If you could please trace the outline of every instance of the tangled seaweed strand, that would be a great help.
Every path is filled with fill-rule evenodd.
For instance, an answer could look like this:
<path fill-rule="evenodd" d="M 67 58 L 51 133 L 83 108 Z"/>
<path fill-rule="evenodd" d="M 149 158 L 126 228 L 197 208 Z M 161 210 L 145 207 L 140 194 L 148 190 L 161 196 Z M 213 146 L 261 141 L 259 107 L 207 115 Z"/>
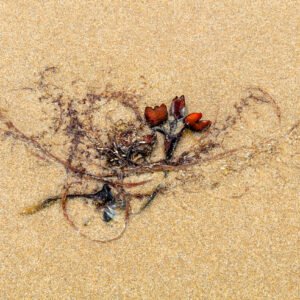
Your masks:
<path fill-rule="evenodd" d="M 140 112 L 137 103 L 138 97 L 133 93 L 122 91 L 117 92 L 108 90 L 98 93 L 87 92 L 84 98 L 76 99 L 65 95 L 62 88 L 50 82 L 48 77 L 58 72 L 54 66 L 40 73 L 39 79 L 35 87 L 27 89 L 40 93 L 39 101 L 55 106 L 49 131 L 33 136 L 26 134 L 15 125 L 6 115 L 4 111 L 0 109 L 0 120 L 3 125 L 0 130 L 4 136 L 24 143 L 28 149 L 40 159 L 56 163 L 63 166 L 69 178 L 73 177 L 73 181 L 66 183 L 61 194 L 44 200 L 23 210 L 22 214 L 26 215 L 33 214 L 50 206 L 60 201 L 64 216 L 70 226 L 82 236 L 94 241 L 103 243 L 119 239 L 126 230 L 132 215 L 138 215 L 148 207 L 158 195 L 164 192 L 168 188 L 163 184 L 158 185 L 149 193 L 135 193 L 127 191 L 132 188 L 145 185 L 150 180 L 145 180 L 137 182 L 124 182 L 133 175 L 163 172 L 167 175 L 168 172 L 181 170 L 202 163 L 221 159 L 242 150 L 257 151 L 257 145 L 226 150 L 222 146 L 224 137 L 229 130 L 234 127 L 251 103 L 258 104 L 266 104 L 272 107 L 279 123 L 281 118 L 280 108 L 271 96 L 260 88 L 252 87 L 247 90 L 248 95 L 240 100 L 233 108 L 233 112 L 221 124 L 202 119 L 202 113 L 185 114 L 185 100 L 184 96 L 173 98 L 169 113 L 165 104 L 152 108 L 147 106 L 143 116 Z M 91 200 L 95 210 L 102 213 L 102 219 L 104 223 L 114 222 L 115 215 L 117 210 L 124 211 L 124 226 L 116 236 L 108 239 L 93 239 L 81 231 L 68 214 L 68 204 L 71 199 Z M 95 115 L 100 106 L 115 101 L 133 113 L 134 118 L 132 122 L 111 124 L 111 128 L 105 131 L 100 127 L 95 126 Z M 186 130 L 196 131 L 200 136 L 198 143 L 194 148 L 175 156 L 177 146 Z M 53 136 L 60 134 L 66 138 L 63 146 L 67 153 L 64 157 L 54 151 L 43 140 L 49 133 Z M 69 191 L 74 184 L 82 184 L 83 180 L 94 182 L 99 188 L 94 191 L 82 193 Z M 162 135 L 164 139 L 164 158 L 156 160 L 152 158 L 153 151 L 159 146 L 157 136 Z M 131 202 L 145 200 L 137 212 L 132 211 Z"/>

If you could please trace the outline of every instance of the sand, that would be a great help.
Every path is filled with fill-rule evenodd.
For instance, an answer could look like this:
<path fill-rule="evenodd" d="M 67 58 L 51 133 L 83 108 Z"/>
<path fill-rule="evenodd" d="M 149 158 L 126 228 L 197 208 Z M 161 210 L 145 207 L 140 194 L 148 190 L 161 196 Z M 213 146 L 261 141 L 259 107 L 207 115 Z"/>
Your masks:
<path fill-rule="evenodd" d="M 225 116 L 233 112 L 233 103 L 238 102 L 247 88 L 255 86 L 264 89 L 276 100 L 281 112 L 281 123 L 279 123 L 271 105 L 254 105 L 226 138 L 226 144 L 236 146 L 254 143 L 259 144 L 257 151 L 246 151 L 172 175 L 170 179 L 171 189 L 157 198 L 145 213 L 132 220 L 126 233 L 120 240 L 106 244 L 97 244 L 81 237 L 65 222 L 60 206 L 56 205 L 35 215 L 23 217 L 18 214 L 22 208 L 61 191 L 66 177 L 64 169 L 56 163 L 46 163 L 39 160 L 21 143 L 9 139 L 1 140 L 0 149 L 0 238 L 0 299 L 299 299 L 299 180 L 300 176 L 299 129 L 288 132 L 299 119 L 300 106 L 296 64 L 297 1 L 150 1 L 32 1 L 0 1 L 0 91 L 0 107 L 24 131 L 30 134 L 47 125 L 47 120 L 35 94 L 24 88 L 34 85 L 41 71 L 50 66 L 59 68 L 59 83 L 84 82 L 75 96 L 87 86 L 113 85 L 114 89 L 136 90 L 141 96 L 139 106 L 167 103 L 175 96 L 185 94 L 190 110 L 202 111 L 210 120 L 224 120 Z M 263 143 L 269 136 L 274 141 L 269 144 Z M 190 146 L 187 137 L 181 148 Z M 196 143 L 198 138 L 191 135 L 190 139 Z"/>

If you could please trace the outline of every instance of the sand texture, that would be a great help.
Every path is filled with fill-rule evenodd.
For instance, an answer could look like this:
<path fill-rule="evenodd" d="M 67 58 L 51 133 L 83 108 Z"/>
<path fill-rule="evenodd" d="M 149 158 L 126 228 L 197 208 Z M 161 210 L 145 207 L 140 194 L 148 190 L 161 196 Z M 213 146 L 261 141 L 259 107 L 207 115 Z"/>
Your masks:
<path fill-rule="evenodd" d="M 297 1 L 146 1 L 7 1 L 0 1 L 0 282 L 0 299 L 300 299 L 299 285 L 300 125 L 299 76 L 297 69 L 297 31 L 299 6 Z M 54 121 L 61 111 L 57 99 L 70 102 L 81 113 L 87 106 L 81 100 L 89 94 L 104 95 L 98 107 L 81 116 L 105 132 L 110 125 L 137 117 L 125 104 L 134 103 L 142 114 L 144 107 L 170 102 L 176 95 L 185 95 L 189 112 L 200 111 L 213 122 L 211 137 L 188 132 L 176 150 L 176 156 L 209 139 L 220 146 L 205 153 L 205 160 L 189 168 L 171 171 L 166 179 L 162 172 L 136 175 L 134 181 L 151 180 L 147 185 L 136 187 L 137 191 L 151 191 L 160 181 L 168 188 L 141 214 L 132 218 L 127 230 L 120 240 L 104 244 L 92 242 L 76 233 L 66 221 L 58 203 L 33 215 L 20 215 L 21 210 L 50 196 L 60 194 L 71 176 L 58 161 L 45 159 L 15 128 L 32 139 L 37 139 L 60 157 L 66 157 L 66 140 L 60 130 L 65 125 Z M 77 220 L 89 223 L 85 216 L 92 211 L 75 201 L 69 208 Z M 104 234 L 99 228 L 103 225 L 100 221 L 82 229 L 94 237 Z M 94 188 L 81 179 L 76 188 L 82 190 Z M 160 157 L 162 148 L 154 154 Z M 220 134 L 213 133 L 218 126 Z"/>

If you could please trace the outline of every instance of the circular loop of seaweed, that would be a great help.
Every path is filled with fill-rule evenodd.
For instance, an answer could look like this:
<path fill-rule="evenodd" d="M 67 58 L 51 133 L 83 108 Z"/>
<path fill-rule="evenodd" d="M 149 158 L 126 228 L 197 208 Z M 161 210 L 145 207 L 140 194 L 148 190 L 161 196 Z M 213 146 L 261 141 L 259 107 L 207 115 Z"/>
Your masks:
<path fill-rule="evenodd" d="M 110 236 L 106 238 L 99 238 L 94 236 L 98 236 L 98 234 L 94 235 L 89 234 L 88 232 L 84 232 L 83 228 L 78 227 L 81 225 L 76 224 L 74 220 L 70 215 L 69 211 L 68 210 L 69 201 L 67 197 L 69 189 L 70 188 L 72 184 L 68 184 L 66 185 L 65 185 L 61 194 L 61 204 L 64 217 L 69 225 L 83 237 L 88 239 L 94 242 L 103 243 L 105 243 L 116 240 L 122 237 L 122 236 L 125 232 L 126 231 L 129 220 L 129 214 L 127 217 L 126 212 L 126 210 L 123 217 L 123 221 L 119 229 L 115 232 L 113 236 Z M 102 221 L 102 226 L 108 226 L 112 227 L 115 225 L 110 225 L 106 224 Z M 98 211 L 98 214 L 97 212 L 98 218 L 101 216 Z M 118 221 L 113 220 L 114 223 L 117 223 Z M 85 224 L 82 226 L 87 226 L 90 224 Z M 82 205 L 82 201 L 80 201 L 81 203 Z"/>

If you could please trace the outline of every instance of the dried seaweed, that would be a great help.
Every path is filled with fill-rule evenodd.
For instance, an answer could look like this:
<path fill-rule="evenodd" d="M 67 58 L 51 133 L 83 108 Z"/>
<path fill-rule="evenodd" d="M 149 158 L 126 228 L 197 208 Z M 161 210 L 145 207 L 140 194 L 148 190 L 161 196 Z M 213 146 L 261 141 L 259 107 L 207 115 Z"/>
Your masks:
<path fill-rule="evenodd" d="M 55 163 L 63 167 L 69 179 L 60 195 L 53 196 L 23 210 L 21 214 L 30 215 L 60 202 L 65 218 L 70 225 L 83 236 L 97 242 L 106 242 L 115 240 L 121 237 L 127 228 L 131 216 L 141 214 L 154 200 L 169 187 L 163 182 L 146 192 L 131 192 L 130 190 L 139 186 L 145 186 L 151 179 L 132 181 L 131 177 L 162 172 L 166 175 L 170 172 L 174 172 L 205 163 L 229 157 L 243 149 L 257 154 L 266 140 L 247 146 L 225 149 L 224 142 L 228 134 L 238 122 L 242 122 L 243 113 L 247 111 L 251 105 L 267 105 L 273 110 L 279 124 L 281 117 L 280 108 L 272 97 L 260 88 L 254 87 L 247 89 L 247 95 L 235 104 L 231 112 L 222 122 L 202 120 L 202 113 L 185 114 L 185 96 L 173 98 L 169 113 L 165 104 L 153 108 L 146 107 L 144 115 L 140 112 L 139 102 L 140 96 L 131 91 L 115 91 L 106 88 L 98 92 L 88 90 L 83 97 L 70 95 L 51 78 L 58 73 L 57 67 L 48 67 L 40 73 L 35 86 L 23 88 L 35 94 L 39 102 L 52 107 L 52 113 L 47 116 L 50 125 L 48 130 L 31 135 L 18 128 L 4 110 L 0 110 L 1 132 L 2 136 L 22 143 L 41 160 Z M 92 237 L 82 231 L 71 218 L 68 211 L 69 201 L 76 200 L 90 203 L 105 225 L 112 224 L 118 214 L 124 213 L 124 223 L 119 232 L 113 237 L 100 239 Z M 107 111 L 108 105 L 113 102 L 123 108 L 132 118 L 126 121 L 115 112 L 117 121 L 113 121 L 111 116 L 102 115 L 100 123 L 98 112 L 104 107 Z M 178 154 L 176 148 L 187 130 L 195 131 L 198 138 L 197 145 Z M 93 182 L 98 188 L 91 191 L 82 191 L 85 182 Z M 153 152 L 159 147 L 163 147 L 164 156 L 157 159 L 153 158 Z M 131 205 L 136 202 L 142 203 L 135 213 Z M 164 138 L 164 145 L 158 144 L 158 134 Z M 56 140 L 62 141 L 54 146 L 51 141 Z"/>

